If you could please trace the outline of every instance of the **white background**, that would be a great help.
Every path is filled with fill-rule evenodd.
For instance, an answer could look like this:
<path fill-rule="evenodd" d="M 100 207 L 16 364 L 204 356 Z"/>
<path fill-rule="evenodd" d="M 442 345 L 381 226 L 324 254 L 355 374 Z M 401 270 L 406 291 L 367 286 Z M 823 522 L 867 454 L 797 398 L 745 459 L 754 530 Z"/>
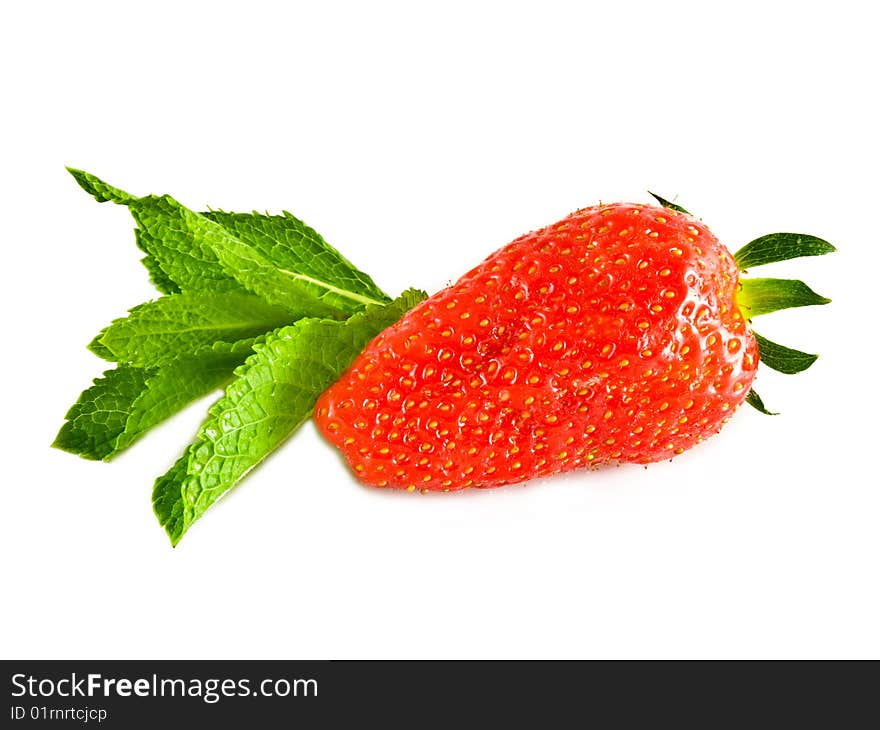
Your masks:
<path fill-rule="evenodd" d="M 26 3 L 5 5 L 0 20 L 2 192 L 2 586 L 0 649 L 4 658 L 669 657 L 879 657 L 880 649 L 878 570 L 877 387 L 878 166 L 877 47 L 869 2 L 763 2 L 734 4 L 663 2 L 485 4 L 323 3 Z M 762 273 L 805 278 L 834 304 L 772 315 L 760 328 L 770 338 L 823 355 L 811 371 L 794 377 L 761 372 L 756 385 L 777 418 L 742 409 L 721 435 L 670 463 L 575 474 L 497 491 L 435 496 L 379 493 L 359 486 L 309 423 L 172 549 L 150 510 L 151 481 L 171 464 L 197 427 L 207 403 L 196 404 L 110 464 L 88 462 L 48 447 L 68 407 L 103 365 L 83 347 L 103 324 L 153 295 L 124 208 L 96 204 L 65 174 L 64 164 L 85 168 L 134 193 L 170 193 L 189 206 L 294 211 L 394 294 L 411 284 L 436 291 L 513 237 L 601 199 L 645 200 L 649 187 L 695 211 L 731 249 L 763 233 L 788 229 L 821 235 L 840 247 L 834 256 L 769 267 Z"/>

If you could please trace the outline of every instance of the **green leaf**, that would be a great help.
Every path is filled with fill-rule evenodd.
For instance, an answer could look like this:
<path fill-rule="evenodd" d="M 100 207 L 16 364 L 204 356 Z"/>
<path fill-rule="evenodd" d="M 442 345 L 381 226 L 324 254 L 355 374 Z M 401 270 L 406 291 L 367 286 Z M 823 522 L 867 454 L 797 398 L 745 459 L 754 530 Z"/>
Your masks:
<path fill-rule="evenodd" d="M 188 449 L 183 454 L 165 474 L 156 480 L 153 488 L 152 501 L 154 512 L 160 523 L 165 529 L 174 546 L 188 529 L 184 512 L 184 503 L 181 497 L 181 485 L 186 480 L 190 454 Z"/>
<path fill-rule="evenodd" d="M 67 166 L 66 168 L 80 186 L 100 203 L 109 202 L 126 205 L 137 200 L 135 197 L 124 191 L 109 185 L 95 176 L 82 170 Z"/>
<path fill-rule="evenodd" d="M 765 338 L 753 331 L 759 348 L 759 361 L 779 372 L 787 374 L 794 374 L 806 370 L 817 360 L 818 355 L 807 353 L 780 345 Z"/>
<path fill-rule="evenodd" d="M 734 254 L 734 258 L 740 270 L 745 270 L 753 267 L 801 257 L 823 255 L 836 251 L 835 247 L 826 241 L 811 235 L 791 233 L 772 233 L 760 237 L 745 245 Z"/>
<path fill-rule="evenodd" d="M 79 185 L 99 202 L 113 202 L 124 205 L 138 201 L 135 197 L 119 189 L 109 185 L 98 178 L 86 172 L 70 167 L 66 167 Z M 149 254 L 151 243 L 148 239 L 148 234 L 143 230 L 135 228 L 136 242 L 139 248 L 148 254 L 142 261 L 143 265 L 147 268 L 151 281 L 161 293 L 167 294 L 179 292 L 180 288 L 168 276 L 162 269 L 155 257 Z"/>
<path fill-rule="evenodd" d="M 104 358 L 146 367 L 153 367 L 173 361 L 182 355 L 193 353 L 218 341 L 229 342 L 255 337 L 290 323 L 292 319 L 285 309 L 267 303 L 257 296 L 242 292 L 211 293 L 205 292 L 187 292 L 171 295 L 134 307 L 126 318 L 116 320 L 103 330 L 89 346 L 92 351 Z"/>
<path fill-rule="evenodd" d="M 101 340 L 106 331 L 106 328 L 99 332 L 87 346 L 87 349 L 99 357 L 109 362 L 116 362 L 117 358 L 112 351 L 103 344 Z"/>
<path fill-rule="evenodd" d="M 806 306 L 828 304 L 831 300 L 818 294 L 803 282 L 798 280 L 767 278 L 742 278 L 740 282 L 741 288 L 737 295 L 737 301 L 745 316 L 750 319 L 765 314 L 785 309 Z"/>
<path fill-rule="evenodd" d="M 115 453 L 128 447 L 149 430 L 176 413 L 191 402 L 224 386 L 232 376 L 234 368 L 242 363 L 251 352 L 254 344 L 263 340 L 263 336 L 231 343 L 218 343 L 194 355 L 183 357 L 156 369 L 155 375 L 147 381 L 145 390 L 135 402 L 127 420 L 124 431 L 117 439 Z"/>
<path fill-rule="evenodd" d="M 162 269 L 155 257 L 148 255 L 140 260 L 147 270 L 151 281 L 158 291 L 164 294 L 172 294 L 181 292 L 180 288 Z M 136 240 L 140 248 L 144 249 L 141 244 L 145 239 L 146 234 L 140 229 L 135 228 L 135 234 Z"/>
<path fill-rule="evenodd" d="M 125 423 L 135 401 L 144 389 L 152 372 L 125 366 L 105 372 L 103 377 L 95 380 L 93 386 L 84 391 L 66 415 L 66 421 L 60 430 L 52 446 L 81 456 L 88 459 L 101 460 L 114 451 L 116 439 L 125 430 Z"/>
<path fill-rule="evenodd" d="M 655 198 L 663 207 L 683 213 L 688 215 L 692 215 L 688 211 L 681 206 L 677 204 L 667 200 L 656 194 L 648 190 L 649 195 Z"/>
<path fill-rule="evenodd" d="M 768 415 L 778 415 L 778 413 L 768 411 L 758 393 L 752 388 L 747 395 L 745 401 L 754 408 L 763 414 Z"/>
<path fill-rule="evenodd" d="M 175 545 L 188 528 L 211 506 L 275 449 L 310 416 L 318 396 L 337 379 L 372 338 L 396 321 L 426 295 L 410 289 L 391 304 L 370 306 L 344 322 L 322 319 L 303 319 L 270 335 L 235 373 L 235 378 L 219 401 L 213 405 L 195 440 L 167 474 L 155 481 L 153 497 L 154 511 Z"/>
<path fill-rule="evenodd" d="M 149 254 L 156 259 L 162 271 L 183 291 L 209 291 L 215 293 L 227 291 L 240 291 L 243 287 L 221 263 L 211 245 L 210 234 L 216 226 L 166 195 L 161 197 L 151 196 L 140 198 L 127 206 L 142 232 L 140 239 Z"/>
<path fill-rule="evenodd" d="M 152 275 L 157 270 L 164 273 L 164 278 L 159 278 L 160 283 L 167 289 L 166 279 L 182 290 L 204 290 L 215 292 L 241 290 L 241 286 L 220 264 L 215 254 L 199 233 L 199 217 L 168 196 L 153 196 L 137 197 L 109 185 L 95 176 L 83 171 L 68 168 L 81 187 L 101 202 L 111 201 L 128 207 L 140 230 L 137 239 L 138 246 L 147 253 L 152 261 L 146 266 Z"/>
<path fill-rule="evenodd" d="M 230 379 L 233 369 L 247 357 L 255 340 L 251 339 L 233 343 L 218 343 L 193 355 L 182 357 L 161 367 L 148 369 L 122 365 L 107 372 L 85 391 L 67 413 L 65 422 L 52 446 L 91 459 L 108 459 L 130 445 L 148 430 L 172 415 L 192 401 L 217 389 Z"/>
<path fill-rule="evenodd" d="M 214 228 L 203 232 L 208 237 L 223 267 L 228 271 L 247 289 L 260 296 L 268 302 L 285 307 L 291 314 L 291 319 L 306 317 L 326 317 L 343 320 L 347 314 L 312 294 L 302 276 L 294 272 L 278 267 L 252 247 L 242 242 L 227 232 L 220 225 L 205 220 Z"/>
<path fill-rule="evenodd" d="M 138 198 L 111 186 L 89 173 L 71 169 L 71 173 L 83 188 L 101 202 L 112 201 L 127 206 L 138 224 L 137 243 L 148 255 L 145 262 L 154 283 L 162 291 L 232 291 L 245 289 L 260 296 L 270 303 L 285 307 L 294 319 L 307 316 L 342 318 L 361 309 L 368 304 L 386 303 L 390 300 L 367 276 L 352 265 L 315 232 L 290 214 L 279 216 L 249 215 L 217 212 L 197 213 L 185 207 L 169 196 L 147 196 Z"/>
<path fill-rule="evenodd" d="M 315 231 L 287 211 L 280 215 L 243 214 L 212 211 L 203 215 L 221 225 L 239 239 L 249 245 L 275 266 L 295 274 L 307 290 L 333 307 L 348 313 L 360 311 L 366 304 L 387 303 L 391 299 L 379 289 L 368 275 L 358 269 L 333 248 Z"/>

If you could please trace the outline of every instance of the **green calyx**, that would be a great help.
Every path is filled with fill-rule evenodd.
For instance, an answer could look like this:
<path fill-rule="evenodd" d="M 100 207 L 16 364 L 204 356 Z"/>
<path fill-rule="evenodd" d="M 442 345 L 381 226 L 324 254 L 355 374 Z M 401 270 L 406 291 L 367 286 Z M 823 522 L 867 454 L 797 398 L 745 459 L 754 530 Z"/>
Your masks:
<path fill-rule="evenodd" d="M 817 293 L 802 281 L 789 279 L 763 278 L 741 278 L 737 301 L 743 316 L 750 320 L 755 317 L 790 308 L 828 304 L 831 300 Z M 742 273 L 749 268 L 796 258 L 828 254 L 836 250 L 830 243 L 810 235 L 790 233 L 773 233 L 755 239 L 738 250 L 733 257 Z M 758 345 L 760 361 L 770 368 L 784 374 L 795 374 L 807 369 L 817 360 L 818 355 L 806 353 L 774 342 L 753 331 Z M 753 389 L 746 399 L 749 404 L 765 415 L 777 415 L 766 408 L 760 396 Z"/>
<path fill-rule="evenodd" d="M 737 296 L 737 301 L 744 315 L 749 319 L 762 315 L 785 309 L 806 306 L 828 304 L 831 300 L 816 293 L 802 281 L 796 280 L 768 278 L 745 278 L 740 281 L 740 290 Z"/>
<path fill-rule="evenodd" d="M 734 258 L 741 271 L 757 266 L 803 257 L 822 255 L 836 251 L 835 247 L 822 239 L 805 234 L 787 233 L 772 233 L 760 237 L 752 241 L 741 248 L 734 254 Z"/>
<path fill-rule="evenodd" d="M 778 412 L 772 412 L 767 409 L 764 404 L 763 401 L 756 391 L 752 388 L 747 395 L 746 402 L 761 413 L 765 415 L 778 415 Z"/>
<path fill-rule="evenodd" d="M 648 190 L 648 194 L 652 196 L 662 207 L 689 215 L 692 215 L 685 208 L 658 195 Z"/>
<path fill-rule="evenodd" d="M 828 304 L 831 300 L 818 294 L 802 281 L 787 279 L 763 278 L 741 278 L 736 300 L 744 317 L 750 321 L 755 317 L 790 308 Z M 744 273 L 750 268 L 797 258 L 822 255 L 836 251 L 835 247 L 826 241 L 811 235 L 792 233 L 772 233 L 760 237 L 746 244 L 733 255 L 740 272 Z M 770 368 L 784 374 L 799 373 L 809 368 L 817 359 L 818 355 L 806 353 L 771 341 L 753 331 L 758 345 L 760 361 Z M 767 415 L 777 415 L 767 409 L 759 395 L 752 389 L 745 400 L 758 411 Z M 663 207 L 689 214 L 684 208 L 648 191 Z"/>
<path fill-rule="evenodd" d="M 752 330 L 758 344 L 760 361 L 772 369 L 785 374 L 794 374 L 806 370 L 818 359 L 818 355 L 807 353 L 775 343 L 760 335 Z"/>

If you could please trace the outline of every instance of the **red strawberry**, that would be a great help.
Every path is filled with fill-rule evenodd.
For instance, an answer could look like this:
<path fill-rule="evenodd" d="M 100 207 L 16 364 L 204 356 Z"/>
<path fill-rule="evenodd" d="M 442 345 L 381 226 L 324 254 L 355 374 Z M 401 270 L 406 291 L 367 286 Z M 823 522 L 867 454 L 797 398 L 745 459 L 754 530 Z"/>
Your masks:
<path fill-rule="evenodd" d="M 678 210 L 623 203 L 585 208 L 551 226 L 526 235 L 505 246 L 450 287 L 425 300 L 370 343 L 341 378 L 316 403 L 315 419 L 324 436 L 340 449 L 361 480 L 371 486 L 448 491 L 472 487 L 493 487 L 578 468 L 617 462 L 646 463 L 672 457 L 719 431 L 750 391 L 758 363 L 758 346 L 737 303 L 739 271 L 732 255 L 701 222 Z"/>

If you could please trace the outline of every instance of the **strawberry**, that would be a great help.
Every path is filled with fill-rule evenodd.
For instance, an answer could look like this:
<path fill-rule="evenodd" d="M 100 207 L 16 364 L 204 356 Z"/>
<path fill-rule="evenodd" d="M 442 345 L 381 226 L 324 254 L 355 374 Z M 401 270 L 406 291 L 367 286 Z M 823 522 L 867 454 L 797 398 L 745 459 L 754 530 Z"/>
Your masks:
<path fill-rule="evenodd" d="M 752 319 L 781 309 L 829 302 L 798 280 L 742 277 L 753 266 L 835 251 L 827 241 L 803 234 L 775 233 L 757 238 L 730 255 L 703 223 L 679 206 L 654 195 L 662 207 L 623 203 L 583 208 L 558 223 L 519 238 L 432 298 L 413 288 L 392 299 L 305 224 L 292 216 L 192 212 L 168 196 L 133 196 L 81 170 L 70 170 L 79 184 L 101 203 L 111 201 L 131 208 L 151 279 L 165 297 L 136 307 L 101 331 L 88 349 L 118 364 L 79 396 L 53 445 L 88 458 L 109 458 L 191 400 L 232 378 L 191 444 L 154 486 L 153 507 L 173 543 L 313 413 L 320 430 L 343 454 L 359 478 L 368 485 L 426 492 L 494 487 L 579 468 L 626 462 L 645 464 L 680 453 L 720 430 L 743 401 L 769 415 L 752 385 L 759 364 L 788 374 L 811 367 L 817 356 L 774 343 L 752 330 Z"/>
<path fill-rule="evenodd" d="M 759 285 L 745 292 L 737 261 L 761 263 L 827 251 L 767 253 L 785 234 L 771 234 L 742 249 L 735 259 L 702 222 L 658 197 L 665 207 L 620 203 L 585 208 L 552 225 L 521 237 L 493 254 L 454 284 L 422 302 L 371 342 L 343 375 L 316 403 L 315 419 L 323 435 L 340 449 L 360 480 L 371 486 L 440 491 L 499 486 L 579 468 L 626 462 L 643 464 L 673 457 L 719 431 L 745 399 L 764 409 L 751 387 L 759 361 L 759 342 L 751 330 L 749 310 L 769 312 Z M 772 347 L 816 359 L 765 340 Z M 821 240 L 801 236 L 797 246 Z M 781 306 L 824 303 L 815 299 Z"/>

